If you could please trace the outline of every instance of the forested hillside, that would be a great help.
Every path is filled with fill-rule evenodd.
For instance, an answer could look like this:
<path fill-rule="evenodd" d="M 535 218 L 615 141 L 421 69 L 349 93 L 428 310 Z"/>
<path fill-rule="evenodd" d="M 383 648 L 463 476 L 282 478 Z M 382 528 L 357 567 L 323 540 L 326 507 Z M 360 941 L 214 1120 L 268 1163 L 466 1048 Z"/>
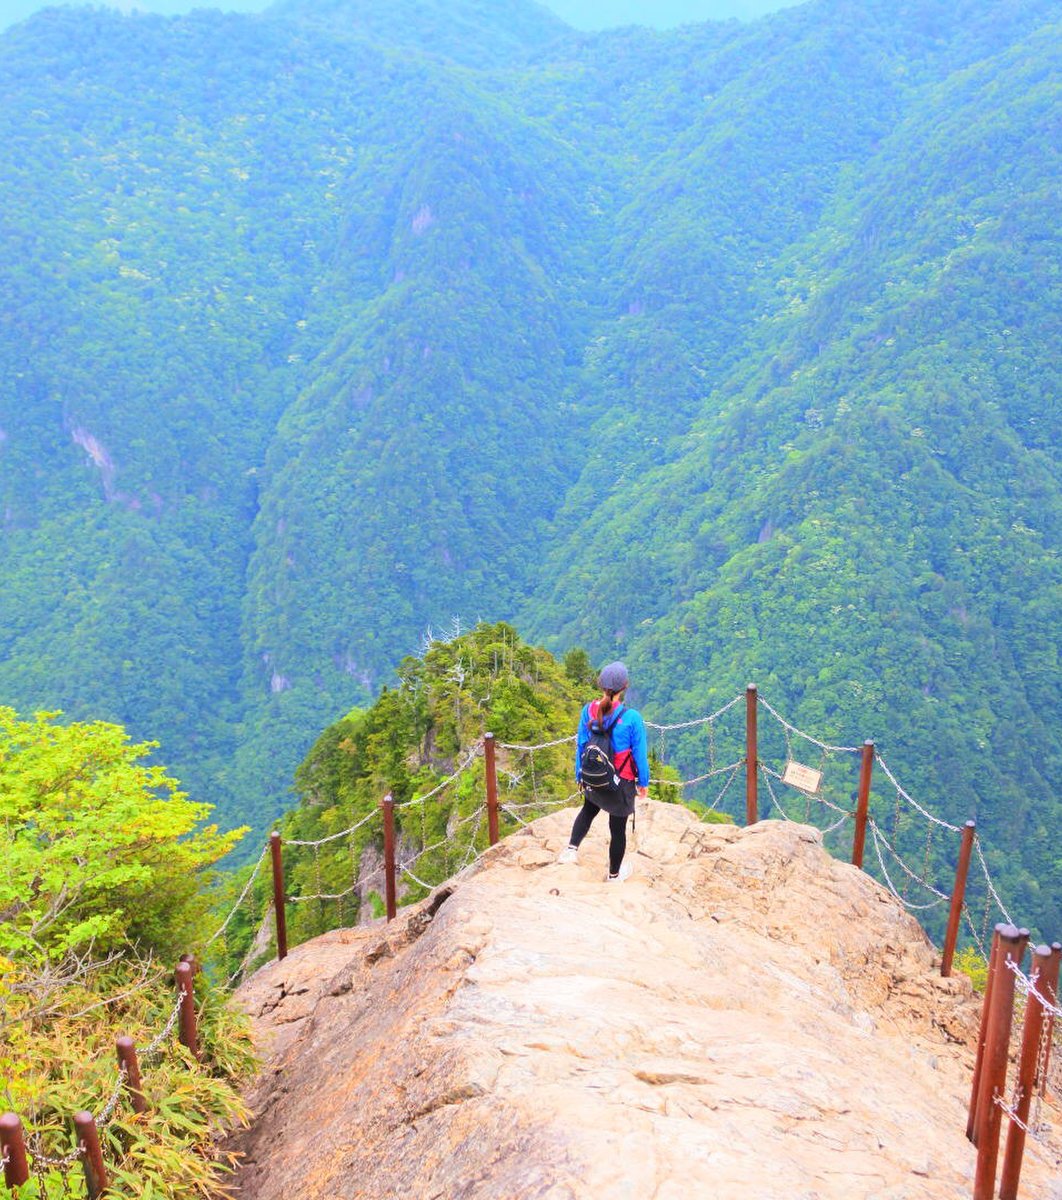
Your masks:
<path fill-rule="evenodd" d="M 194 794 L 259 827 L 286 806 L 295 768 L 322 727 L 377 695 L 431 625 L 505 619 L 556 651 L 583 644 L 595 659 L 626 656 L 652 716 L 691 717 L 753 679 L 823 737 L 879 739 L 912 787 L 955 821 L 978 816 L 1017 907 L 1045 925 L 1062 922 L 1062 859 L 1051 836 L 1062 814 L 1062 522 L 1059 192 L 1062 24 L 1051 0 L 816 0 L 751 23 L 578 34 L 531 0 L 283 0 L 261 17 L 200 11 L 176 20 L 83 9 L 48 10 L 0 37 L 0 556 L 0 703 L 125 722 L 137 737 L 159 738 L 165 760 Z"/>

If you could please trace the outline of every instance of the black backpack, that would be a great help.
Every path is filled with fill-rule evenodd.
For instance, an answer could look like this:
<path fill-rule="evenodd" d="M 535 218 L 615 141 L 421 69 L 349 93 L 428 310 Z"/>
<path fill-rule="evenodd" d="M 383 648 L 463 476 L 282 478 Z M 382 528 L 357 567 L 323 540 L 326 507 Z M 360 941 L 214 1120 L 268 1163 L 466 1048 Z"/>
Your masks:
<path fill-rule="evenodd" d="M 589 739 L 583 750 L 580 762 L 580 780 L 583 787 L 595 791 L 616 794 L 620 789 L 620 776 L 614 764 L 614 751 L 612 731 L 624 709 L 622 705 L 610 713 L 604 722 L 591 718 L 589 726 Z"/>

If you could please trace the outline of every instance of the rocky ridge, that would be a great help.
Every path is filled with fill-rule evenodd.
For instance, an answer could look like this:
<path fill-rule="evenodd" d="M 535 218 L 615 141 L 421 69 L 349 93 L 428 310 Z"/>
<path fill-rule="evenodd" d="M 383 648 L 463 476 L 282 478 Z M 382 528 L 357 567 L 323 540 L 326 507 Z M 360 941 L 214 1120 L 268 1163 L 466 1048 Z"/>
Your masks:
<path fill-rule="evenodd" d="M 702 824 L 684 808 L 650 802 L 639 815 L 629 882 L 604 885 L 606 828 L 593 828 L 574 866 L 554 862 L 570 828 L 571 811 L 543 818 L 488 852 L 474 867 L 391 924 L 333 931 L 259 971 L 239 992 L 254 1021 L 267 1064 L 250 1097 L 257 1119 L 231 1146 L 246 1155 L 235 1182 L 240 1197 L 375 1200 L 402 1195 L 424 1200 L 676 1200 L 690 1196 L 750 1200 L 969 1200 L 975 1153 L 963 1135 L 979 1007 L 966 978 L 940 979 L 936 955 L 916 921 L 866 874 L 828 856 L 815 829 L 767 820 L 747 829 Z M 1031 1200 L 1062 1199 L 1062 1185 L 1034 1150 L 1027 1153 L 1021 1194 Z"/>

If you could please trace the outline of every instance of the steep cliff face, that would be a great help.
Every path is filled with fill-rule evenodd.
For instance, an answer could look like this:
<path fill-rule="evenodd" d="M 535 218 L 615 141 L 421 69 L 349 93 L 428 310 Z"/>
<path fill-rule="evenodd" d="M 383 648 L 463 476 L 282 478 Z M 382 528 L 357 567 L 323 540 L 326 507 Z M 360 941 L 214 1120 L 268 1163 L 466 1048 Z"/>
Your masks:
<path fill-rule="evenodd" d="M 258 1118 L 236 1145 L 247 1156 L 237 1179 L 241 1197 L 360 1198 L 652 1198 L 718 1197 L 957 1200 L 971 1196 L 974 1154 L 963 1134 L 978 1006 L 966 979 L 941 980 L 933 951 L 915 921 L 866 875 L 827 856 L 814 829 L 770 821 L 747 829 L 702 825 L 684 809 L 651 803 L 639 818 L 632 879 L 620 886 L 603 884 L 606 830 L 593 829 L 573 867 L 553 861 L 568 835 L 570 811 L 542 819 L 488 853 L 477 867 L 389 926 L 337 931 L 297 948 L 285 962 L 265 968 L 242 988 L 268 1061 L 252 1097 Z M 1048 1200 L 1061 1194 L 1046 1165 L 1028 1155 L 1022 1195 Z"/>

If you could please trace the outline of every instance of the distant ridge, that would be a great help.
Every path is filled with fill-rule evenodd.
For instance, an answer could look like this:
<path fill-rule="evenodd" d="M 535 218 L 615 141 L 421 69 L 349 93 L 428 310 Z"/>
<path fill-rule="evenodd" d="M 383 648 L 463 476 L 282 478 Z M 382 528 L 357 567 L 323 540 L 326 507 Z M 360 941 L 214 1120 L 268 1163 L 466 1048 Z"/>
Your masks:
<path fill-rule="evenodd" d="M 324 26 L 336 32 L 363 35 L 392 47 L 415 49 L 464 65 L 477 67 L 510 65 L 520 62 L 558 38 L 573 32 L 559 17 L 534 0 L 281 0 L 265 11 L 269 16 Z"/>

